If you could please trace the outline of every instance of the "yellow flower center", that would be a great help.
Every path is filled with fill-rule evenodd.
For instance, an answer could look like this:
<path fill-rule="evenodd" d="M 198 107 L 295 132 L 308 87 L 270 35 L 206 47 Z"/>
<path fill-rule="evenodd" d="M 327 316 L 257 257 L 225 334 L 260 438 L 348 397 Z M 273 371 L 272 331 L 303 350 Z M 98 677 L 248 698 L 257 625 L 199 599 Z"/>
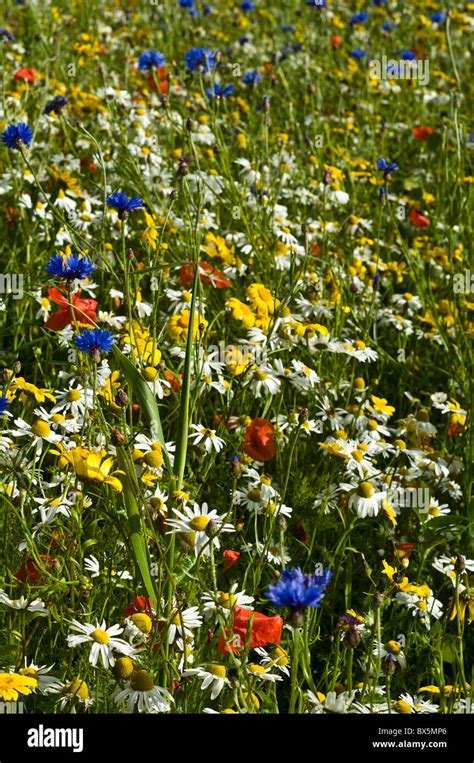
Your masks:
<path fill-rule="evenodd" d="M 40 420 L 38 420 L 32 425 L 31 430 L 34 435 L 42 438 L 46 438 L 50 436 L 51 432 L 51 428 L 47 422 Z"/>
<path fill-rule="evenodd" d="M 362 482 L 359 486 L 357 490 L 357 494 L 364 498 L 370 498 L 375 494 L 375 490 L 372 484 L 368 482 Z"/>
<path fill-rule="evenodd" d="M 409 714 L 413 712 L 413 710 L 411 706 L 407 702 L 403 700 L 400 700 L 395 703 L 398 712 L 402 714 Z"/>
<path fill-rule="evenodd" d="M 271 657 L 275 663 L 281 666 L 286 666 L 289 662 L 288 655 L 286 651 L 280 647 L 276 647 L 271 653 Z"/>
<path fill-rule="evenodd" d="M 160 469 L 163 464 L 163 458 L 162 454 L 161 450 L 154 449 L 145 454 L 143 459 L 146 465 L 152 468 Z"/>
<path fill-rule="evenodd" d="M 406 444 L 403 440 L 399 439 L 398 439 L 394 441 L 394 445 L 400 449 L 404 450 L 405 448 L 406 450 Z"/>
<path fill-rule="evenodd" d="M 204 531 L 207 527 L 210 521 L 208 516 L 200 515 L 194 517 L 190 522 L 190 526 L 193 530 L 198 531 Z"/>
<path fill-rule="evenodd" d="M 397 641 L 393 640 L 389 640 L 384 646 L 386 650 L 396 656 L 400 654 L 401 650 L 400 644 Z"/>
<path fill-rule="evenodd" d="M 249 667 L 249 671 L 254 674 L 260 675 L 264 675 L 267 673 L 266 672 L 263 666 L 256 664 L 250 664 Z"/>
<path fill-rule="evenodd" d="M 117 680 L 127 680 L 132 674 L 134 669 L 132 660 L 128 657 L 121 657 L 116 660 L 114 667 L 112 668 L 112 672 L 114 676 Z"/>
<path fill-rule="evenodd" d="M 130 619 L 133 623 L 142 633 L 147 634 L 151 633 L 152 627 L 152 621 L 150 617 L 145 613 L 134 613 Z"/>
<path fill-rule="evenodd" d="M 63 690 L 63 694 L 71 695 L 80 699 L 85 700 L 89 698 L 89 690 L 87 685 L 85 681 L 79 678 L 65 684 Z"/>
<path fill-rule="evenodd" d="M 142 374 L 146 381 L 150 382 L 154 381 L 158 373 L 157 369 L 153 367 L 149 366 L 150 367 L 146 367 L 143 371 Z"/>
<path fill-rule="evenodd" d="M 230 609 L 236 602 L 236 597 L 229 593 L 223 592 L 219 592 L 218 599 L 219 604 L 224 607 Z"/>
<path fill-rule="evenodd" d="M 132 674 L 130 682 L 131 688 L 137 691 L 143 691 L 143 692 L 151 690 L 153 688 L 154 684 L 153 678 L 149 672 L 145 670 L 134 670 Z"/>
<path fill-rule="evenodd" d="M 222 679 L 226 678 L 227 673 L 226 672 L 226 668 L 222 665 L 209 665 L 207 668 L 207 672 L 217 677 Z"/>
<path fill-rule="evenodd" d="M 97 643 L 102 645 L 110 643 L 110 637 L 106 631 L 99 629 L 95 629 L 90 635 L 93 640 Z"/>
<path fill-rule="evenodd" d="M 36 670 L 30 667 L 26 667 L 28 668 L 25 668 L 20 671 L 21 675 L 27 676 L 34 679 L 37 679 L 38 673 Z"/>

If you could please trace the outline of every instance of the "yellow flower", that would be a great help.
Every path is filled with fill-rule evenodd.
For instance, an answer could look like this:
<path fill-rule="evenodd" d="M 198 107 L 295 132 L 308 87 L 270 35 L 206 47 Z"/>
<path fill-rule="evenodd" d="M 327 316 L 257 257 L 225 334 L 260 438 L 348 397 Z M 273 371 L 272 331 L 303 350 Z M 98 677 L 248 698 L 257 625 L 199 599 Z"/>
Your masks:
<path fill-rule="evenodd" d="M 264 315 L 273 314 L 280 304 L 279 300 L 273 297 L 271 291 L 261 283 L 252 283 L 247 290 L 247 296 L 253 309 L 259 313 Z"/>
<path fill-rule="evenodd" d="M 247 363 L 245 358 L 241 351 L 236 346 L 232 346 L 226 349 L 224 361 L 225 359 L 226 370 L 231 374 L 235 376 L 241 375 L 247 367 Z"/>
<path fill-rule="evenodd" d="M 16 377 L 12 383 L 11 390 L 13 392 L 20 390 L 19 398 L 21 402 L 25 402 L 29 396 L 33 396 L 37 403 L 43 403 L 47 399 L 53 402 L 56 402 L 56 398 L 52 394 L 47 388 L 39 388 L 35 385 L 27 382 L 23 377 Z"/>
<path fill-rule="evenodd" d="M 17 701 L 20 694 L 21 695 L 28 695 L 38 686 L 38 681 L 34 678 L 14 673 L 0 673 L 0 698 L 4 701 Z"/>
<path fill-rule="evenodd" d="M 159 235 L 157 226 L 154 220 L 153 216 L 144 210 L 144 215 L 147 227 L 143 234 L 143 238 L 146 243 L 155 251 L 157 247 L 158 237 Z"/>
<path fill-rule="evenodd" d="M 113 371 L 109 377 L 108 377 L 104 386 L 97 394 L 104 399 L 111 406 L 113 410 L 118 411 L 120 410 L 120 406 L 118 406 L 115 402 L 116 391 L 119 389 L 120 385 L 119 381 L 120 375 L 120 371 Z"/>
<path fill-rule="evenodd" d="M 127 344 L 131 346 L 134 358 L 138 359 L 141 363 L 154 366 L 158 365 L 161 359 L 161 351 L 157 348 L 153 338 L 147 330 L 140 325 L 138 321 L 133 321 L 132 326 L 128 325 L 121 339 L 121 344 Z"/>
<path fill-rule="evenodd" d="M 52 453 L 60 456 L 58 464 L 61 469 L 70 464 L 74 470 L 79 479 L 90 482 L 97 482 L 110 485 L 117 492 L 122 492 L 122 484 L 118 478 L 112 475 L 125 474 L 120 469 L 110 473 L 114 463 L 113 457 L 104 458 L 107 454 L 105 450 L 95 451 L 90 451 L 86 448 L 80 447 L 75 447 L 68 451 L 60 442 L 58 446 L 58 451 L 51 451 Z"/>
<path fill-rule="evenodd" d="M 73 194 L 81 197 L 81 190 L 78 179 L 72 177 L 71 170 L 61 170 L 57 165 L 53 165 L 48 171 L 53 177 L 53 178 L 59 182 L 63 190 L 67 190 Z"/>
<path fill-rule="evenodd" d="M 210 257 L 219 259 L 227 265 L 233 265 L 236 263 L 233 245 L 229 246 L 223 237 L 216 236 L 210 232 L 205 236 L 206 245 L 202 247 L 203 251 L 207 253 Z"/>
<path fill-rule="evenodd" d="M 450 620 L 454 620 L 457 616 L 459 610 L 459 618 L 462 623 L 466 618 L 469 626 L 474 619 L 474 597 L 461 594 L 459 598 L 459 607 L 457 607 L 456 600 L 454 599 L 452 607 L 452 611 L 450 616 Z M 466 610 L 467 612 L 467 619 L 466 616 Z"/>
<path fill-rule="evenodd" d="M 397 526 L 396 514 L 394 510 L 388 501 L 384 500 L 382 504 L 383 511 L 384 511 L 387 516 L 393 527 Z"/>
<path fill-rule="evenodd" d="M 179 314 L 171 317 L 168 322 L 167 327 L 168 334 L 173 341 L 178 342 L 183 342 L 187 340 L 189 326 L 191 313 L 190 310 L 181 310 Z M 203 330 L 207 327 L 208 323 L 202 315 L 195 313 L 192 328 L 192 337 L 194 341 L 201 338 Z"/>
<path fill-rule="evenodd" d="M 368 406 L 369 411 L 375 411 L 382 414 L 386 414 L 390 416 L 395 412 L 395 408 L 389 405 L 388 404 L 386 399 L 377 397 L 372 394 L 371 399 L 373 406 Z"/>
<path fill-rule="evenodd" d="M 255 326 L 255 316 L 249 306 L 242 302 L 236 298 L 232 297 L 226 304 L 226 306 L 231 312 L 232 317 L 236 320 L 242 321 L 244 329 L 248 329 Z"/>

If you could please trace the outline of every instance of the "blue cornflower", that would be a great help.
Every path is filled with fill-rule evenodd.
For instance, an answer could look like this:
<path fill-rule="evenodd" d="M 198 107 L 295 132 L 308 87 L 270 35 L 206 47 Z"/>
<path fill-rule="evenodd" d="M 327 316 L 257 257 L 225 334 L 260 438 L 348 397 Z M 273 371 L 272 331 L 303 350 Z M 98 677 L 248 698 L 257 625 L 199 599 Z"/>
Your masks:
<path fill-rule="evenodd" d="M 144 201 L 139 196 L 135 196 L 129 199 L 128 198 L 125 192 L 115 192 L 105 198 L 107 205 L 111 208 L 117 210 L 119 219 L 126 219 L 129 213 L 134 211 L 144 206 Z"/>
<path fill-rule="evenodd" d="M 51 257 L 46 269 L 46 271 L 50 276 L 68 281 L 87 279 L 97 268 L 87 256 L 77 255 L 72 254 L 67 257 L 59 254 Z"/>
<path fill-rule="evenodd" d="M 15 39 L 13 35 L 6 29 L 2 27 L 0 27 L 0 40 L 3 42 L 7 42 L 14 41 Z"/>
<path fill-rule="evenodd" d="M 399 165 L 394 162 L 392 162 L 383 158 L 379 158 L 377 161 L 377 166 L 379 170 L 386 174 L 393 172 L 399 171 Z"/>
<path fill-rule="evenodd" d="M 8 398 L 2 394 L 0 394 L 0 416 L 4 416 L 7 412 L 7 410 L 9 403 L 10 402 Z"/>
<path fill-rule="evenodd" d="M 366 12 L 362 12 L 357 14 L 356 14 L 351 17 L 350 22 L 351 25 L 355 25 L 362 24 L 368 21 L 369 17 L 367 13 Z"/>
<path fill-rule="evenodd" d="M 281 577 L 276 584 L 270 585 L 267 591 L 267 598 L 278 607 L 287 606 L 294 612 L 300 612 L 308 607 L 319 607 L 324 596 L 325 589 L 332 577 L 331 569 L 323 570 L 322 574 L 315 573 L 311 575 L 303 573 L 299 567 L 283 569 Z"/>
<path fill-rule="evenodd" d="M 230 84 L 224 87 L 219 83 L 215 83 L 213 88 L 207 88 L 206 93 L 210 99 L 217 98 L 221 98 L 226 97 L 232 94 L 234 88 L 234 84 Z"/>
<path fill-rule="evenodd" d="M 165 65 L 165 56 L 161 52 L 153 50 L 149 50 L 141 54 L 138 59 L 138 68 L 143 71 L 148 71 L 155 67 L 159 68 Z"/>
<path fill-rule="evenodd" d="M 20 123 L 16 125 L 11 125 L 6 128 L 2 134 L 3 143 L 10 149 L 19 149 L 21 145 L 28 146 L 31 142 L 33 136 L 31 128 L 25 123 Z"/>
<path fill-rule="evenodd" d="M 246 1 L 242 2 L 240 6 L 241 10 L 245 12 L 249 11 L 253 11 L 255 8 L 255 3 L 254 3 L 249 0 L 244 0 Z"/>
<path fill-rule="evenodd" d="M 47 103 L 44 109 L 44 113 L 48 114 L 52 112 L 59 114 L 61 110 L 65 107 L 68 101 L 66 97 L 60 95 L 56 95 L 51 101 Z"/>
<path fill-rule="evenodd" d="M 432 14 L 430 18 L 431 22 L 434 23 L 440 23 L 444 22 L 446 18 L 446 14 L 442 12 L 437 12 L 433 14 Z"/>
<path fill-rule="evenodd" d="M 353 58 L 361 60 L 367 56 L 366 52 L 360 49 L 355 49 L 351 51 L 350 51 L 349 55 Z"/>
<path fill-rule="evenodd" d="M 259 83 L 262 79 L 261 73 L 255 70 L 248 70 L 242 78 L 242 83 L 249 85 L 255 85 Z"/>
<path fill-rule="evenodd" d="M 74 337 L 74 343 L 79 350 L 90 355 L 93 360 L 99 360 L 101 352 L 110 352 L 114 343 L 114 338 L 110 331 L 104 329 L 95 328 L 91 329 L 85 329 L 82 334 L 80 334 Z"/>
<path fill-rule="evenodd" d="M 208 48 L 191 48 L 186 54 L 184 58 L 186 64 L 189 71 L 195 71 L 199 69 L 206 73 L 213 69 L 216 66 L 215 53 Z"/>

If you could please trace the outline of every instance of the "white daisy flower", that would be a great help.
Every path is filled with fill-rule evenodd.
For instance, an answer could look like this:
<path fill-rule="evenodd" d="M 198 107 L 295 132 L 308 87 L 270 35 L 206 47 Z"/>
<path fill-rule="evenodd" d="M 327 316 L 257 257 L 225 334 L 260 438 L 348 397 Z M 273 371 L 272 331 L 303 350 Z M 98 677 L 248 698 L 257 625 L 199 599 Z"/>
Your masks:
<path fill-rule="evenodd" d="M 120 626 L 116 624 L 107 629 L 105 621 L 100 624 L 97 620 L 95 625 L 88 623 L 82 624 L 76 620 L 72 620 L 69 634 L 67 638 L 67 643 L 70 648 L 89 642 L 92 646 L 89 661 L 94 666 L 96 666 L 100 657 L 101 661 L 105 668 L 112 667 L 115 663 L 114 651 L 129 656 L 134 652 L 133 648 L 124 640 L 116 637 L 125 630 Z"/>
<path fill-rule="evenodd" d="M 136 707 L 139 712 L 158 713 L 165 713 L 169 711 L 174 700 L 172 696 L 168 690 L 154 684 L 154 680 L 152 676 L 148 671 L 141 669 L 135 669 L 131 675 L 129 685 L 122 689 L 118 686 L 113 693 L 115 704 L 118 706 L 125 702 L 127 711 L 131 713 Z"/>
<path fill-rule="evenodd" d="M 224 440 L 216 435 L 216 430 L 207 428 L 202 425 L 191 424 L 191 428 L 195 430 L 195 432 L 188 435 L 189 439 L 196 445 L 201 444 L 205 449 L 209 455 L 213 449 L 218 453 L 221 451 L 225 444 Z"/>
<path fill-rule="evenodd" d="M 223 665 L 213 664 L 203 668 L 203 667 L 188 669 L 182 672 L 182 677 L 197 676 L 203 679 L 201 686 L 202 692 L 210 686 L 212 686 L 211 697 L 211 701 L 218 697 L 225 685 L 230 685 L 230 681 L 227 677 L 227 673 L 226 669 Z"/>

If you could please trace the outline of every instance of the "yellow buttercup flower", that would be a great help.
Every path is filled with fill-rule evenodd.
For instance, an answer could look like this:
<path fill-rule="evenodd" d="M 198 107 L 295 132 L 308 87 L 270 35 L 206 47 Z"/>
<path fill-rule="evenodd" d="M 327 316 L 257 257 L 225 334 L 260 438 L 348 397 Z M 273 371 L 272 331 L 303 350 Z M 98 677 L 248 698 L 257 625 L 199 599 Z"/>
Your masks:
<path fill-rule="evenodd" d="M 189 326 L 191 313 L 190 310 L 181 310 L 179 314 L 171 317 L 168 322 L 167 327 L 168 334 L 173 341 L 178 342 L 183 342 L 187 340 Z M 208 321 L 201 315 L 195 313 L 192 328 L 192 337 L 194 341 L 201 338 L 203 331 L 208 326 Z"/>
<path fill-rule="evenodd" d="M 247 290 L 247 295 L 253 309 L 265 315 L 272 315 L 280 305 L 280 301 L 278 299 L 274 298 L 270 290 L 262 284 L 258 283 L 252 283 Z"/>
<path fill-rule="evenodd" d="M 16 377 L 12 383 L 10 390 L 13 392 L 20 391 L 19 398 L 21 402 L 25 402 L 29 396 L 33 396 L 37 403 L 44 403 L 46 399 L 50 400 L 52 402 L 56 402 L 56 399 L 52 393 L 46 388 L 40 388 L 33 384 L 29 383 L 22 377 Z"/>
<path fill-rule="evenodd" d="M 233 245 L 228 245 L 224 238 L 217 236 L 210 232 L 205 236 L 206 245 L 202 247 L 203 251 L 207 253 L 210 257 L 219 259 L 227 265 L 233 265 L 236 263 Z"/>
<path fill-rule="evenodd" d="M 61 443 L 58 445 L 59 451 L 51 451 L 52 453 L 60 456 L 58 464 L 60 468 L 64 468 L 68 464 L 72 467 L 79 479 L 89 482 L 97 482 L 109 485 L 117 492 L 122 492 L 122 484 L 118 478 L 113 475 L 124 474 L 122 470 L 117 470 L 111 473 L 114 462 L 113 457 L 104 458 L 107 454 L 105 450 L 94 451 L 90 451 L 86 448 L 80 447 L 75 447 L 68 451 Z"/>
<path fill-rule="evenodd" d="M 38 682 L 35 678 L 15 673 L 0 673 L 0 698 L 4 701 L 17 701 L 20 695 L 28 695 L 37 687 Z"/>
<path fill-rule="evenodd" d="M 153 338 L 147 330 L 141 326 L 138 321 L 133 321 L 132 326 L 128 325 L 121 339 L 122 344 L 130 345 L 132 349 L 133 357 L 137 359 L 143 364 L 157 366 L 161 359 L 161 351 L 157 348 Z"/>

